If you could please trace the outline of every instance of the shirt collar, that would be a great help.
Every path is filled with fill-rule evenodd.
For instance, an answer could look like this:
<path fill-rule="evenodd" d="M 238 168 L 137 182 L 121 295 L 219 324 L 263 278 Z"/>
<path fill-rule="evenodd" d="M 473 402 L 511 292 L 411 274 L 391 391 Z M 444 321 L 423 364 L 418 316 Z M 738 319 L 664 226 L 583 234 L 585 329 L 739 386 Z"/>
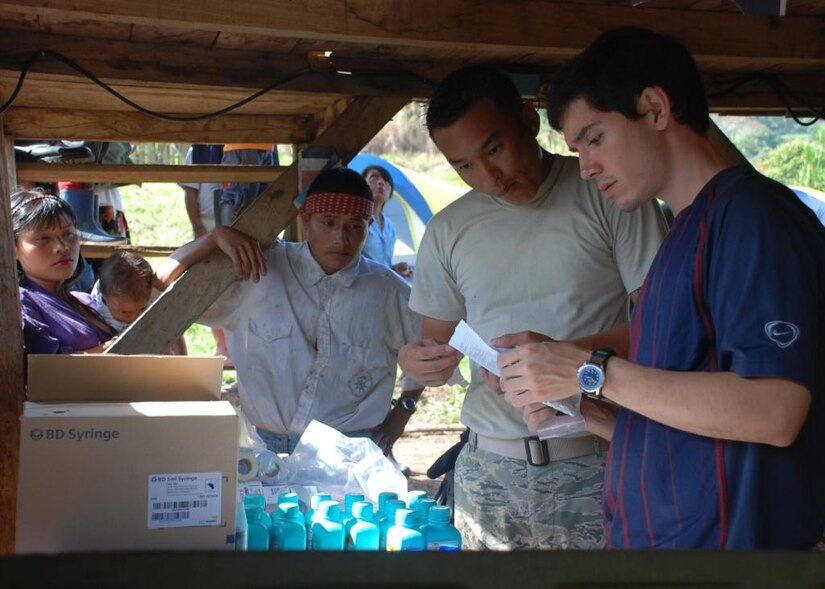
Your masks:
<path fill-rule="evenodd" d="M 360 253 L 346 267 L 328 276 L 312 255 L 308 242 L 304 241 L 301 245 L 298 260 L 298 274 L 301 284 L 306 287 L 315 286 L 323 280 L 327 279 L 334 285 L 349 288 L 360 273 L 360 263 L 361 257 Z"/>

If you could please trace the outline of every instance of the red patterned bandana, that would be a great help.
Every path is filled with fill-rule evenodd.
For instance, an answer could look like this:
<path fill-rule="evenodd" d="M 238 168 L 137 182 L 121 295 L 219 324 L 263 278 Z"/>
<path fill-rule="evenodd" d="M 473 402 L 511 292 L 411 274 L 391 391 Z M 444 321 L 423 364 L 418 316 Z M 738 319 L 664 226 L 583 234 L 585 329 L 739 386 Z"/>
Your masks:
<path fill-rule="evenodd" d="M 374 203 L 362 197 L 346 193 L 328 192 L 323 193 L 315 193 L 308 195 L 301 210 L 303 214 L 329 213 L 342 214 L 363 218 L 369 220 L 372 216 Z"/>

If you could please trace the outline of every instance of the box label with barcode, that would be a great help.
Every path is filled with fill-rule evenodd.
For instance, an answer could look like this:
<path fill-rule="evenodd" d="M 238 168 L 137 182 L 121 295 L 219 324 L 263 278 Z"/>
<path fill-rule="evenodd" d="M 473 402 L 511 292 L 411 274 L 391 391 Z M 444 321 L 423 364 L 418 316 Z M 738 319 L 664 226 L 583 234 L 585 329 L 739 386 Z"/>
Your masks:
<path fill-rule="evenodd" d="M 148 529 L 180 527 L 210 526 L 221 525 L 221 483 L 222 477 L 220 472 L 176 473 L 153 474 L 148 476 Z"/>

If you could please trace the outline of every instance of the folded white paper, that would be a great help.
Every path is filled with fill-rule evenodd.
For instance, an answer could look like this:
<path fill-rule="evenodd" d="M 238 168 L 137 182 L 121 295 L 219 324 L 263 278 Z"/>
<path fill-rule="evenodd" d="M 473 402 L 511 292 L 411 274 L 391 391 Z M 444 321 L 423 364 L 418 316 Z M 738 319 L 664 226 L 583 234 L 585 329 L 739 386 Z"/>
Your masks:
<path fill-rule="evenodd" d="M 495 375 L 500 376 L 500 371 L 496 362 L 500 350 L 487 344 L 464 320 L 461 320 L 456 327 L 455 331 L 448 344 L 466 356 L 479 365 L 482 366 Z"/>

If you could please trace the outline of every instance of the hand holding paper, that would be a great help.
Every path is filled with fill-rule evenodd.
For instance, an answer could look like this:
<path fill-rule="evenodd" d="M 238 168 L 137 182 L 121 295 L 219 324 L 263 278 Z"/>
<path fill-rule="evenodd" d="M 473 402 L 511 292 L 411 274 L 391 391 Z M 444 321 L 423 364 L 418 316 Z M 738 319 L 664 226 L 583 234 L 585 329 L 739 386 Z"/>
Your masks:
<path fill-rule="evenodd" d="M 456 327 L 455 331 L 448 344 L 478 364 L 497 376 L 500 376 L 500 371 L 496 362 L 500 350 L 489 345 L 462 319 Z"/>

